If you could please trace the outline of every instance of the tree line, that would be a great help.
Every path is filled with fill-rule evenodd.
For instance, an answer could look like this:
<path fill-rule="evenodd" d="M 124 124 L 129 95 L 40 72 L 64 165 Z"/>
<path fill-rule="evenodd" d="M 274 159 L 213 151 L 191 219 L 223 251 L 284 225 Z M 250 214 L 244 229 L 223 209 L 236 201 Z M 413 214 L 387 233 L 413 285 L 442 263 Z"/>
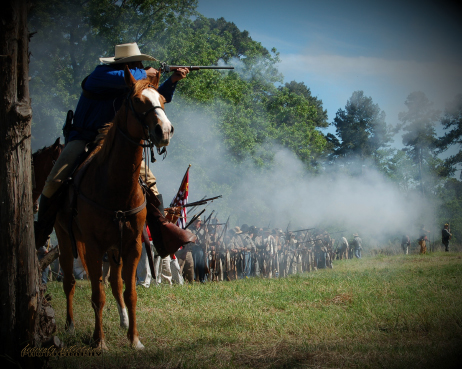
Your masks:
<path fill-rule="evenodd" d="M 205 170 L 197 170 L 206 190 L 228 194 L 237 180 L 232 169 L 244 165 L 254 172 L 271 170 L 274 157 L 274 143 L 291 151 L 303 164 L 304 172 L 312 174 L 342 172 L 352 176 L 360 176 L 370 168 L 378 169 L 404 193 L 415 193 L 438 200 L 437 223 L 450 221 L 461 224 L 462 186 L 458 176 L 462 159 L 462 94 L 456 96 L 443 112 L 437 111 L 423 92 L 411 92 L 405 102 L 407 110 L 399 114 L 400 125 L 393 127 L 387 124 L 385 112 L 362 91 L 354 91 L 344 107 L 337 110 L 333 122 L 329 122 L 322 101 L 302 82 L 284 83 L 282 74 L 277 69 L 279 55 L 276 49 L 269 50 L 225 18 L 209 19 L 197 12 L 197 0 L 79 0 L 39 0 L 32 8 L 29 19 L 29 30 L 35 32 L 31 41 L 30 88 L 33 108 L 32 143 L 34 150 L 51 143 L 61 132 L 67 110 L 75 107 L 81 92 L 80 83 L 95 67 L 99 57 L 112 55 L 115 44 L 136 41 L 142 51 L 170 64 L 185 65 L 214 65 L 227 62 L 237 68 L 232 71 L 194 71 L 178 85 L 175 99 L 181 99 L 181 104 L 176 104 L 168 114 L 188 132 L 187 122 L 194 113 L 206 115 L 213 123 L 209 134 L 200 136 L 194 150 L 221 151 L 226 159 L 220 165 L 223 175 L 219 181 L 212 181 Z M 192 157 L 197 156 L 186 137 L 180 135 L 178 145 L 181 149 L 169 154 L 186 168 Z M 403 149 L 392 147 L 396 134 L 401 135 Z M 441 160 L 440 155 L 455 148 L 457 152 Z M 323 133 L 328 126 L 333 126 L 337 134 Z M 436 128 L 440 126 L 444 134 L 438 137 Z M 454 233 L 460 239 L 462 233 Z"/>

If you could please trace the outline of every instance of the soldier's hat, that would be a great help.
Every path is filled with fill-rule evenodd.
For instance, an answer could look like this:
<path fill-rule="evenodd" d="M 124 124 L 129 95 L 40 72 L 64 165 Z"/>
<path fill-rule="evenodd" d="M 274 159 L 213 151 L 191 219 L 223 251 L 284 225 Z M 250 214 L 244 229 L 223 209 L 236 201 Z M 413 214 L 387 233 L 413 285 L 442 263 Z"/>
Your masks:
<path fill-rule="evenodd" d="M 450 224 L 446 223 L 445 222 L 444 227 L 449 227 L 449 225 Z"/>
<path fill-rule="evenodd" d="M 143 54 L 140 51 L 138 45 L 134 42 L 135 43 L 120 44 L 115 46 L 115 56 L 113 57 L 100 58 L 99 60 L 103 63 L 108 64 L 127 63 L 131 62 L 148 60 L 153 61 L 157 61 L 157 59 L 149 55 Z"/>
<path fill-rule="evenodd" d="M 249 226 L 247 224 L 243 224 L 240 229 L 241 229 L 242 232 L 245 232 L 249 231 Z"/>
<path fill-rule="evenodd" d="M 354 232 L 353 237 L 358 237 L 359 236 L 358 233 L 355 233 Z"/>
<path fill-rule="evenodd" d="M 249 227 L 249 231 L 250 233 L 254 233 L 257 229 L 256 226 L 253 225 Z"/>
<path fill-rule="evenodd" d="M 241 227 L 235 226 L 233 230 L 235 234 L 239 234 L 242 233 L 241 229 L 239 228 Z"/>
<path fill-rule="evenodd" d="M 199 215 L 195 220 L 195 222 L 201 221 L 201 217 Z"/>

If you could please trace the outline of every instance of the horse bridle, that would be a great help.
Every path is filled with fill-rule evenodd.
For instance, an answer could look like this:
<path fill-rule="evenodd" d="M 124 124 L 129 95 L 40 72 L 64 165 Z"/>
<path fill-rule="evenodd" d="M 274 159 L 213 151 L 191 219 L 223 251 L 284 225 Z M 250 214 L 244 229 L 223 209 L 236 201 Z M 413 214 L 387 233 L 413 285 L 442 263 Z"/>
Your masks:
<path fill-rule="evenodd" d="M 150 128 L 145 122 L 146 117 L 149 113 L 158 109 L 165 111 L 163 107 L 159 105 L 152 106 L 151 108 L 144 112 L 140 113 L 136 111 L 133 105 L 132 97 L 135 89 L 131 89 L 126 98 L 126 104 L 136 119 L 136 121 L 143 127 L 143 131 L 147 137 L 143 140 L 148 142 L 146 144 L 142 144 L 132 139 L 129 135 L 124 132 L 117 126 L 118 130 L 127 140 L 135 145 L 140 146 L 144 148 L 149 148 L 151 152 L 151 162 L 156 162 L 154 155 L 153 147 L 156 145 L 151 141 Z M 161 149 L 157 147 L 157 151 L 159 155 L 164 154 L 164 159 L 167 152 L 165 146 Z M 152 88 L 158 92 L 154 85 L 149 84 L 148 87 Z M 128 108 L 126 111 L 127 119 L 128 122 Z"/>

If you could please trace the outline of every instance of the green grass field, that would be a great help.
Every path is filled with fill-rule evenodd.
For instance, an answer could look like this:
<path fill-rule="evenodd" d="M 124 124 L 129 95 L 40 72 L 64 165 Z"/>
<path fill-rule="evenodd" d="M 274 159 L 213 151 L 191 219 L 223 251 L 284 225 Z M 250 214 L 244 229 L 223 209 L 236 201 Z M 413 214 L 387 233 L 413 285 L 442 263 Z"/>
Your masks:
<path fill-rule="evenodd" d="M 325 368 L 443 368 L 462 367 L 462 254 L 437 252 L 429 255 L 378 256 L 335 262 L 334 268 L 281 279 L 247 279 L 239 281 L 144 289 L 138 286 L 138 301 L 137 318 L 141 341 L 147 348 L 139 353 L 129 347 L 125 331 L 120 328 L 116 304 L 108 288 L 103 321 L 109 351 L 98 357 L 72 357 L 51 359 L 50 364 L 53 368 Z M 85 346 L 90 343 L 94 324 L 94 314 L 91 307 L 89 281 L 79 281 L 76 288 L 75 311 L 76 335 L 65 334 L 65 299 L 61 283 L 49 282 L 47 290 L 52 293 L 58 328 L 57 335 L 69 346 Z"/>

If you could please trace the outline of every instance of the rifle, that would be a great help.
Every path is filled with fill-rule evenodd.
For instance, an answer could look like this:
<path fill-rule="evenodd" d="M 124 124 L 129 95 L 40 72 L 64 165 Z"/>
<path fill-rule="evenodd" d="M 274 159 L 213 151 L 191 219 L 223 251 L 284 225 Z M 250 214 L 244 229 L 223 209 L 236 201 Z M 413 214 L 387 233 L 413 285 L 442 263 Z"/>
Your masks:
<path fill-rule="evenodd" d="M 225 226 L 222 233 L 219 238 L 220 243 L 223 237 L 226 233 L 228 227 L 230 216 L 229 216 L 225 224 Z"/>
<path fill-rule="evenodd" d="M 325 237 L 320 237 L 322 238 L 317 238 L 306 240 L 308 241 L 298 242 L 298 244 L 306 243 L 318 240 L 321 240 Z M 339 231 L 337 232 L 330 233 L 327 235 L 331 236 L 329 235 L 339 233 L 344 232 L 346 231 Z"/>
<path fill-rule="evenodd" d="M 289 239 L 289 229 L 291 222 L 290 220 L 287 226 L 285 234 L 286 232 L 286 239 Z"/>
<path fill-rule="evenodd" d="M 197 221 L 197 217 L 198 219 L 200 215 L 205 212 L 205 209 L 203 209 L 203 210 L 192 218 L 190 222 L 186 225 L 184 229 L 187 229 L 196 219 Z"/>
<path fill-rule="evenodd" d="M 214 209 L 209 216 L 208 219 L 207 217 L 204 223 L 205 226 L 209 221 L 210 221 L 212 216 L 215 211 Z"/>
<path fill-rule="evenodd" d="M 289 231 L 293 233 L 299 232 L 311 230 L 316 229 L 316 227 L 314 227 L 312 228 L 298 230 L 292 231 Z"/>
<path fill-rule="evenodd" d="M 191 212 L 194 211 L 197 206 L 202 205 L 204 204 L 202 203 L 206 197 L 208 195 L 204 196 L 201 200 L 196 202 L 197 203 L 190 203 L 183 206 L 185 207 L 189 207 L 193 206 L 192 207 L 189 211 Z"/>
<path fill-rule="evenodd" d="M 195 66 L 175 65 L 168 65 L 164 62 L 162 62 L 160 68 L 160 72 L 162 73 L 166 73 L 173 72 L 181 68 L 187 68 L 191 71 L 194 70 L 207 69 L 211 69 L 215 70 L 220 69 L 234 69 L 234 67 L 232 66 Z"/>
<path fill-rule="evenodd" d="M 182 206 L 184 207 L 194 207 L 206 204 L 208 201 L 212 201 L 214 200 L 222 197 L 222 195 L 220 195 L 215 197 L 209 198 L 204 198 L 198 201 L 191 203 L 189 203 L 185 205 Z"/>

